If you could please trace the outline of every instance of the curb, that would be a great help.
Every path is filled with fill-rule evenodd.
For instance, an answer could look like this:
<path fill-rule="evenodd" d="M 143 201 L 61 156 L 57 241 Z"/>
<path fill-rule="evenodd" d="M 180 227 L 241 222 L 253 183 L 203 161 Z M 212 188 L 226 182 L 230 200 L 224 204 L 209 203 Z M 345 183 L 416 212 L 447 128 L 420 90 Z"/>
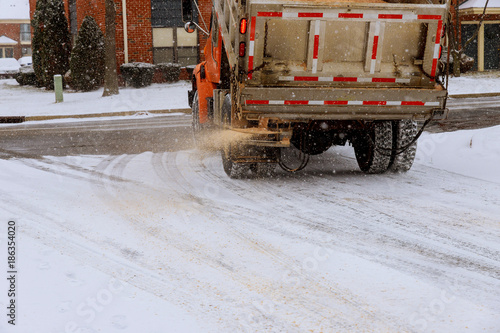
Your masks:
<path fill-rule="evenodd" d="M 185 108 L 180 109 L 173 109 L 155 110 L 133 111 L 113 112 L 90 114 L 66 115 L 58 115 L 36 116 L 28 116 L 22 117 L 23 121 L 18 122 L 29 121 L 41 121 L 45 120 L 68 119 L 73 119 L 96 118 L 103 117 L 126 116 L 130 116 L 135 115 L 139 113 L 164 114 L 175 113 L 184 113 L 188 114 L 191 113 L 191 109 Z M 13 117 L 0 117 L 0 124 L 4 118 L 6 119 L 15 118 Z"/>
<path fill-rule="evenodd" d="M 454 98 L 458 99 L 465 98 L 472 98 L 491 97 L 499 97 L 500 95 L 500 93 L 481 93 L 477 94 L 463 94 L 449 95 L 450 98 Z"/>

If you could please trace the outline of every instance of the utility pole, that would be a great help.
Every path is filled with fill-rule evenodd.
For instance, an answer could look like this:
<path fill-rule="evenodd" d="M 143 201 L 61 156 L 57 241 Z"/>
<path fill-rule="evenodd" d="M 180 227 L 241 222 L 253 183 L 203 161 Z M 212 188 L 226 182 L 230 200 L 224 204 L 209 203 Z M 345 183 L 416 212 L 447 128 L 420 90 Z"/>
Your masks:
<path fill-rule="evenodd" d="M 116 12 L 114 0 L 105 0 L 105 28 L 106 32 L 105 37 L 105 65 L 104 88 L 103 97 L 119 94 L 117 70 L 116 51 L 116 41 L 115 37 L 116 35 L 115 20 Z"/>

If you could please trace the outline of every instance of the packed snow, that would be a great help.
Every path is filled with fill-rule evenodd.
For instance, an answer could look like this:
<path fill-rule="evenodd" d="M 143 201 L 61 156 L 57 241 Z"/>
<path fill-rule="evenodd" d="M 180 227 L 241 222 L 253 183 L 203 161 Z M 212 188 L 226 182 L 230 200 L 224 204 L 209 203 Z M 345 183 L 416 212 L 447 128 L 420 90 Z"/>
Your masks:
<path fill-rule="evenodd" d="M 186 80 L 174 83 L 156 84 L 140 89 L 132 88 L 121 88 L 118 96 L 102 97 L 103 88 L 90 92 L 77 92 L 69 90 L 64 91 L 64 103 L 55 103 L 55 92 L 28 86 L 21 86 L 13 79 L 6 80 L 0 80 L 0 116 L 49 116 L 95 114 L 135 111 L 164 110 L 188 108 L 187 90 L 192 86 Z"/>
<path fill-rule="evenodd" d="M 225 176 L 218 153 L 194 149 L 171 152 L 113 156 L 14 157 L 0 146 L 0 255 L 0 267 L 7 277 L 7 221 L 16 221 L 17 244 L 16 327 L 8 324 L 9 281 L 0 279 L 0 332 L 107 332 L 441 332 L 499 332 L 500 322 L 500 175 L 500 125 L 483 129 L 421 135 L 414 167 L 407 174 L 366 175 L 359 173 L 351 147 L 338 147 L 314 158 L 303 173 L 290 175 L 280 171 L 271 179 L 231 180 Z M 102 98 L 102 90 L 88 93 L 65 92 L 65 103 L 54 104 L 53 92 L 31 87 L 19 87 L 14 80 L 0 80 L 0 115 L 53 115 L 186 108 L 189 83 L 157 84 L 143 89 L 123 88 L 118 96 Z M 470 90 L 468 76 L 452 81 L 458 94 Z M 485 77 L 482 90 L 495 90 L 496 77 Z M 0 130 L 18 126 L 4 124 Z"/>

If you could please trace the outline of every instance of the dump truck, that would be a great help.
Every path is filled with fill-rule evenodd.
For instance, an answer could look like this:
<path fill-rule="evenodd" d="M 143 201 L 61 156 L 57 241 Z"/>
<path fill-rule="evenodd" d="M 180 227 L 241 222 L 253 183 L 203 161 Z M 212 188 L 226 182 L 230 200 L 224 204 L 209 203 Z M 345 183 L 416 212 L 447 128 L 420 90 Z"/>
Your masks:
<path fill-rule="evenodd" d="M 205 60 L 196 66 L 193 72 L 189 103 L 192 110 L 194 136 L 198 139 L 208 131 L 216 130 L 237 134 L 234 140 L 227 140 L 221 150 L 223 169 L 229 177 L 239 177 L 251 173 L 266 175 L 279 166 L 288 171 L 298 171 L 305 167 L 311 155 L 321 154 L 333 146 L 352 145 L 360 169 L 366 173 L 407 172 L 415 159 L 417 137 L 427 122 L 447 117 L 447 64 L 442 51 L 446 43 L 446 31 L 449 26 L 449 3 L 445 0 L 249 0 L 213 0 L 210 28 L 205 29 L 191 19 L 198 5 L 190 0 L 182 0 L 182 13 L 186 31 L 193 32 L 199 27 L 208 35 L 204 54 Z"/>

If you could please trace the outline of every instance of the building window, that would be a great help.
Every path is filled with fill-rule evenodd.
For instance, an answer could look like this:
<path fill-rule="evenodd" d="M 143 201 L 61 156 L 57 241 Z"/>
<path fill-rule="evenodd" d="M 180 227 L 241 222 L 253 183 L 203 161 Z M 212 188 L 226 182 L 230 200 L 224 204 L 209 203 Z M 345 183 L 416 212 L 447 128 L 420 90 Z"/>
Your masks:
<path fill-rule="evenodd" d="M 193 65 L 198 63 L 198 58 L 197 45 L 198 47 L 197 33 L 189 34 L 182 28 L 174 27 L 176 28 L 153 28 L 153 47 L 154 45 L 153 53 L 154 63 L 162 63 L 166 62 L 179 63 L 183 66 Z"/>
<path fill-rule="evenodd" d="M 183 28 L 184 24 L 181 17 L 181 1 L 151 0 L 152 10 L 153 40 L 153 58 L 155 64 L 167 62 L 179 63 L 183 66 L 194 65 L 198 63 L 198 38 L 197 33 L 188 34 Z M 197 21 L 196 14 L 193 20 Z"/>
<path fill-rule="evenodd" d="M 23 47 L 22 50 L 22 56 L 32 56 L 32 51 L 31 47 Z"/>
<path fill-rule="evenodd" d="M 0 47 L 0 58 L 13 58 L 14 56 L 14 49 L 11 47 Z"/>
<path fill-rule="evenodd" d="M 20 27 L 20 41 L 23 42 L 31 42 L 31 29 L 30 24 L 21 24 Z"/>

